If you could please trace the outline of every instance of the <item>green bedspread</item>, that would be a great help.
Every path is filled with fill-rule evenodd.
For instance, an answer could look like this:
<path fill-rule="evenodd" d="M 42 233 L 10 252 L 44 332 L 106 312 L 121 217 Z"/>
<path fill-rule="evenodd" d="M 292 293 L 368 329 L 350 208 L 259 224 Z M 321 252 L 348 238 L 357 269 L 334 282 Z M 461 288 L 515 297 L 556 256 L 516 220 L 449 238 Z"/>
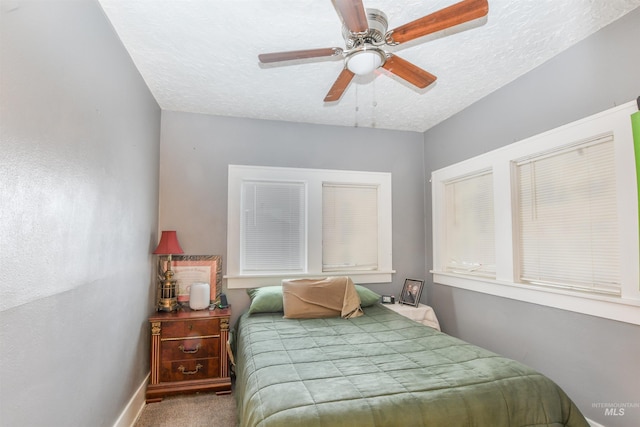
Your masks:
<path fill-rule="evenodd" d="M 282 319 L 282 313 L 242 315 L 236 334 L 236 395 L 240 427 L 301 426 L 308 427 L 367 426 L 589 426 L 578 409 L 559 387 L 549 379 L 524 365 L 462 341 L 405 318 L 380 305 L 364 308 L 365 315 L 351 319 Z"/>

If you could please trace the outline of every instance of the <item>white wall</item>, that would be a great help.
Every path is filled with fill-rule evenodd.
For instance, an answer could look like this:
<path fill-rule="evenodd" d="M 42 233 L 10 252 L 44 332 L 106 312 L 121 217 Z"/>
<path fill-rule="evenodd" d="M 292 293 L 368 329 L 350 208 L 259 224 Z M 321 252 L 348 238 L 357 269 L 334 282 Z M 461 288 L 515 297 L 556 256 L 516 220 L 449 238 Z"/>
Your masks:
<path fill-rule="evenodd" d="M 0 274 L 0 424 L 4 426 L 112 426 L 148 372 L 149 334 L 146 319 L 153 309 L 152 262 L 151 252 L 157 240 L 157 216 L 160 110 L 95 0 L 51 1 L 1 1 L 0 6 L 0 123 Z"/>
<path fill-rule="evenodd" d="M 393 199 L 393 266 L 397 271 L 391 284 L 370 285 L 375 291 L 398 295 L 405 278 L 421 278 L 424 274 L 424 215 L 423 196 L 425 180 L 422 171 L 423 142 L 421 133 L 304 124 L 223 117 L 163 111 L 160 178 L 160 224 L 162 229 L 176 229 L 184 253 L 193 254 L 223 255 L 223 263 L 226 255 L 227 199 L 227 165 L 232 164 L 391 172 Z M 245 290 L 237 290 L 227 292 L 233 311 L 232 322 L 249 305 Z"/>
<path fill-rule="evenodd" d="M 589 418 L 607 426 L 637 426 L 640 420 L 640 367 L 637 356 L 640 352 L 640 327 L 633 325 L 430 283 L 427 290 L 429 300 L 438 314 L 443 331 L 525 363 L 546 374 L 560 384 Z M 639 8 L 536 69 L 425 133 L 425 176 L 440 168 L 633 100 L 640 95 L 640 55 L 637 44 L 640 39 L 640 12 Z M 633 403 L 635 407 L 626 409 L 624 416 L 606 416 L 604 404 Z M 431 229 L 427 227 L 426 250 L 427 270 L 432 266 L 432 242 Z M 427 222 L 431 223 L 431 190 L 428 186 L 425 196 Z"/>

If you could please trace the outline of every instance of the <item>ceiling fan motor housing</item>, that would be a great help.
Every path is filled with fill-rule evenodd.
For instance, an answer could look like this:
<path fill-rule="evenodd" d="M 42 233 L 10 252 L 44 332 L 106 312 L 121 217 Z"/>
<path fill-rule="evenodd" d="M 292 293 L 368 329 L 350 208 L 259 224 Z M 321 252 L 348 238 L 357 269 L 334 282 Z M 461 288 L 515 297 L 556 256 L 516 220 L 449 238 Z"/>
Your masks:
<path fill-rule="evenodd" d="M 369 27 L 368 30 L 362 33 L 353 33 L 343 25 L 342 33 L 347 49 L 351 49 L 359 47 L 365 43 L 373 45 L 381 45 L 385 43 L 385 36 L 388 26 L 388 21 L 386 15 L 381 11 L 377 9 L 366 9 L 367 13 L 367 19 Z"/>

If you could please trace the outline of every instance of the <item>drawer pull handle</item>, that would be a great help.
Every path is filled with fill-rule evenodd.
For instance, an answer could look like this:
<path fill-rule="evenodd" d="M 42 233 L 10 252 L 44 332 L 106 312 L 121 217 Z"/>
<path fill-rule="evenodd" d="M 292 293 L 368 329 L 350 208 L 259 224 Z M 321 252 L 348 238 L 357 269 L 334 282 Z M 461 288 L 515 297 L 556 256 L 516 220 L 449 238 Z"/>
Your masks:
<path fill-rule="evenodd" d="M 198 352 L 200 348 L 201 344 L 197 344 L 195 348 L 191 350 L 187 350 L 183 345 L 180 345 L 179 348 L 183 353 L 188 354 L 193 354 Z"/>
<path fill-rule="evenodd" d="M 179 366 L 178 369 L 183 375 L 193 375 L 197 373 L 202 367 L 203 369 L 203 365 L 199 364 L 197 364 L 194 371 L 185 371 L 186 368 L 182 365 Z"/>

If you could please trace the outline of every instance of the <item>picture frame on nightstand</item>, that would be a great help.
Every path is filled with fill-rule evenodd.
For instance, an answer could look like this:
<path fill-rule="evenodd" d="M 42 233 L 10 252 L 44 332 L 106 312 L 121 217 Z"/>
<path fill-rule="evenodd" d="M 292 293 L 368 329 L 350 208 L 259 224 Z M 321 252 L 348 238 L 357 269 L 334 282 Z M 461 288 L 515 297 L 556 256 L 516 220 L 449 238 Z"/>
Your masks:
<path fill-rule="evenodd" d="M 398 302 L 401 304 L 412 305 L 410 306 L 418 307 L 424 283 L 424 280 L 410 279 L 406 279 Z"/>
<path fill-rule="evenodd" d="M 210 287 L 210 303 L 216 302 L 222 290 L 221 282 L 222 280 L 222 256 L 218 255 L 173 255 L 172 268 L 177 284 L 177 299 L 179 304 L 183 305 L 188 305 L 190 297 L 190 288 L 193 283 L 202 282 L 209 283 Z"/>

